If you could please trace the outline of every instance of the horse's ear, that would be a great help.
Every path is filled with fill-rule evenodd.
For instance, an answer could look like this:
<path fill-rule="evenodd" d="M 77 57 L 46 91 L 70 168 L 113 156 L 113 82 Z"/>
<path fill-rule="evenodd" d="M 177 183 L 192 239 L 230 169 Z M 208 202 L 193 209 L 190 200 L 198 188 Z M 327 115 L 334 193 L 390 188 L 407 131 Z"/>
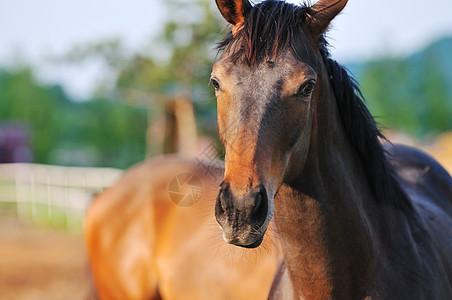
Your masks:
<path fill-rule="evenodd" d="M 252 6 L 248 0 L 216 0 L 216 3 L 222 15 L 226 20 L 226 21 L 232 25 L 232 30 L 234 34 L 239 28 L 240 28 L 244 21 L 245 17 L 251 9 Z"/>
<path fill-rule="evenodd" d="M 324 33 L 327 29 L 331 21 L 334 17 L 340 13 L 347 3 L 347 0 L 320 0 L 312 6 L 309 10 L 309 14 L 310 20 L 309 25 L 311 32 L 316 34 L 320 34 Z"/>

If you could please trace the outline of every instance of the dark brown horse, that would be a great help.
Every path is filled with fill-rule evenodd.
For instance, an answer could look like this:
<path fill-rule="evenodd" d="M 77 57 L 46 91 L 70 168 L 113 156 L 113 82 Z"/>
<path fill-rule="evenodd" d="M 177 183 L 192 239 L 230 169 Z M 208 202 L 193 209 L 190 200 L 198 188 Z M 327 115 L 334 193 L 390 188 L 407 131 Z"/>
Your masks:
<path fill-rule="evenodd" d="M 366 107 L 356 84 L 343 67 L 330 58 L 324 36 L 330 22 L 345 6 L 347 0 L 321 0 L 312 6 L 297 6 L 279 1 L 266 1 L 253 6 L 246 0 L 216 0 L 221 13 L 232 26 L 232 32 L 219 44 L 223 54 L 213 68 L 211 81 L 216 90 L 219 134 L 226 151 L 224 180 L 220 185 L 215 211 L 216 218 L 223 230 L 223 238 L 229 243 L 244 247 L 257 247 L 261 242 L 273 213 L 283 247 L 284 262 L 274 280 L 270 299 L 452 299 L 452 180 L 445 170 L 429 156 L 414 149 L 402 146 L 381 145 L 380 141 L 383 137 Z"/>

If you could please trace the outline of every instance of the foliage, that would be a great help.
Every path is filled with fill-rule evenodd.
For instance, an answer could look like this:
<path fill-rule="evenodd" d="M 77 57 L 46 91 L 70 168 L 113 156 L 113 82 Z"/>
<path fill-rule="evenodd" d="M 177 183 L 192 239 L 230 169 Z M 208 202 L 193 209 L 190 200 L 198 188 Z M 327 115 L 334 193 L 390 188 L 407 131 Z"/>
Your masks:
<path fill-rule="evenodd" d="M 30 127 L 32 139 L 31 144 L 35 162 L 74 165 L 108 166 L 125 168 L 136 162 L 144 159 L 147 122 L 146 110 L 161 113 L 162 104 L 158 96 L 164 95 L 163 99 L 182 97 L 192 99 L 195 104 L 195 109 L 200 119 L 200 128 L 209 128 L 203 132 L 215 133 L 215 107 L 212 92 L 208 85 L 212 61 L 215 55 L 214 45 L 225 25 L 217 13 L 212 14 L 214 2 L 206 0 L 187 1 L 183 0 L 161 1 L 166 11 L 166 21 L 158 37 L 150 42 L 149 49 L 129 56 L 120 41 L 115 39 L 75 47 L 64 57 L 59 59 L 66 63 L 77 63 L 86 59 L 102 59 L 114 75 L 118 74 L 116 84 L 112 93 L 106 92 L 104 87 L 97 98 L 83 103 L 76 103 L 69 100 L 59 86 L 43 86 L 36 82 L 30 69 L 5 72 L 0 80 L 0 120 L 18 120 Z"/>
<path fill-rule="evenodd" d="M 42 87 L 35 82 L 31 70 L 26 68 L 15 72 L 3 72 L 0 83 L 0 120 L 10 120 L 19 121 L 27 125 L 31 130 L 31 142 L 36 162 L 45 162 L 48 154 L 52 149 L 61 134 L 59 126 L 54 125 L 62 123 L 62 116 L 57 112 L 63 109 L 68 104 L 62 90 L 58 87 Z"/>
<path fill-rule="evenodd" d="M 16 121 L 26 125 L 31 131 L 31 146 L 35 163 L 53 163 L 71 165 L 81 165 L 119 167 L 124 168 L 143 159 L 145 151 L 144 146 L 144 139 L 147 119 L 145 111 L 99 99 L 83 103 L 70 102 L 59 86 L 44 86 L 35 81 L 31 69 L 25 69 L 8 72 L 4 71 L 0 77 L 0 121 Z"/>
<path fill-rule="evenodd" d="M 421 136 L 438 133 L 443 131 L 452 130 L 452 77 L 449 69 L 445 69 L 443 65 L 452 64 L 452 38 L 441 40 L 422 51 L 406 58 L 385 58 L 362 65 L 358 79 L 361 84 L 362 90 L 374 115 L 378 116 L 378 121 L 386 127 L 403 131 L 414 135 Z"/>
<path fill-rule="evenodd" d="M 183 97 L 193 100 L 201 130 L 207 128 L 208 133 L 216 130 L 211 128 L 215 118 L 211 118 L 215 111 L 213 89 L 208 87 L 211 69 L 216 53 L 215 44 L 219 39 L 222 31 L 225 27 L 225 23 L 213 7 L 214 2 L 209 0 L 188 1 L 184 0 L 171 0 L 164 2 L 168 21 L 164 25 L 162 32 L 152 43 L 150 48 L 146 55 L 136 54 L 131 57 L 128 64 L 119 69 L 116 87 L 116 91 L 125 103 L 136 103 L 132 98 L 134 94 L 127 91 L 137 91 L 148 92 L 149 101 L 155 100 L 155 95 L 164 95 L 168 98 Z M 151 102 L 150 106 L 156 106 L 156 102 Z"/>
<path fill-rule="evenodd" d="M 212 1 L 202 0 L 193 1 L 179 0 L 166 1 L 166 8 L 168 16 L 168 20 L 159 36 L 154 41 L 146 56 L 138 54 L 132 57 L 128 66 L 120 70 L 117 83 L 118 87 L 134 88 L 144 90 L 151 90 L 158 93 L 178 93 L 192 91 L 197 88 L 206 86 L 209 78 L 213 59 L 215 54 L 214 46 L 225 24 L 211 12 Z M 174 91 L 175 86 L 181 87 L 183 91 Z"/>

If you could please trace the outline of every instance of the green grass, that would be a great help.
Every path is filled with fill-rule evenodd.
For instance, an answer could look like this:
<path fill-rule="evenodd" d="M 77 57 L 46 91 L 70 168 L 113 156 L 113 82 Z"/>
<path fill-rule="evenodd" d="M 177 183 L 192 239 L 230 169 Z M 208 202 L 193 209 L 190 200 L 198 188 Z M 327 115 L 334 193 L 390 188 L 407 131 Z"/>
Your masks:
<path fill-rule="evenodd" d="M 65 207 L 51 206 L 46 205 L 47 201 L 47 194 L 43 193 L 42 194 L 36 193 L 34 194 L 35 200 L 33 205 L 30 198 L 25 202 L 17 202 L 16 187 L 14 183 L 0 180 L 0 217 L 15 217 L 22 221 L 30 222 L 39 226 L 69 230 L 75 232 L 81 232 L 83 225 L 84 215 L 83 211 L 66 211 Z"/>
<path fill-rule="evenodd" d="M 78 213 L 68 213 L 67 216 L 64 208 L 52 207 L 50 211 L 47 205 L 37 203 L 33 205 L 30 203 L 0 203 L 0 217 L 10 217 L 12 216 L 24 221 L 30 222 L 39 226 L 52 228 L 67 229 L 76 232 L 81 232 L 83 224 L 84 215 L 82 212 Z"/>

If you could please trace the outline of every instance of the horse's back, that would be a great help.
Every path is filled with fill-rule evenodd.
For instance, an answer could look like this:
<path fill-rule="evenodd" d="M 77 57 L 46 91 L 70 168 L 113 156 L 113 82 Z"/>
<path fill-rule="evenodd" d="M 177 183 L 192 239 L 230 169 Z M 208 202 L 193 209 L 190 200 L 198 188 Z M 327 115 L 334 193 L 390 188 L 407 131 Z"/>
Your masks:
<path fill-rule="evenodd" d="M 391 145 L 387 144 L 385 148 L 388 160 L 393 167 L 403 188 L 415 205 L 426 205 L 430 202 L 440 208 L 448 215 L 452 218 L 452 179 L 449 173 L 433 158 L 420 150 L 408 146 L 400 145 Z"/>
<path fill-rule="evenodd" d="M 214 209 L 217 187 L 222 178 L 222 164 L 215 161 L 202 162 L 170 156 L 153 159 L 137 165 L 126 172 L 119 182 L 98 197 L 88 211 L 87 222 L 87 246 L 94 275 L 99 293 L 107 299 L 148 299 L 159 295 L 164 299 L 265 299 L 268 292 L 263 286 L 269 287 L 277 265 L 278 251 L 269 239 L 266 244 L 267 249 L 257 249 L 257 251 L 245 251 L 226 244 L 223 240 L 214 216 Z M 172 193 L 179 194 L 186 192 L 181 185 L 179 191 L 177 185 L 188 176 L 193 176 L 195 190 L 191 189 L 193 204 L 182 207 L 174 204 L 181 199 L 172 197 Z"/>
<path fill-rule="evenodd" d="M 117 183 L 96 197 L 88 209 L 85 220 L 85 242 L 89 257 L 92 276 L 95 282 L 95 288 L 101 299 L 153 299 L 158 295 L 156 269 L 152 264 L 152 257 L 156 236 L 153 224 L 157 201 L 153 200 L 160 198 L 151 192 L 159 181 L 153 172 L 146 172 L 147 169 L 159 169 L 159 161 L 152 161 L 137 165 L 128 170 Z M 161 200 L 161 204 L 157 205 L 161 215 L 165 215 L 171 208 L 169 203 L 164 207 L 165 202 Z"/>

